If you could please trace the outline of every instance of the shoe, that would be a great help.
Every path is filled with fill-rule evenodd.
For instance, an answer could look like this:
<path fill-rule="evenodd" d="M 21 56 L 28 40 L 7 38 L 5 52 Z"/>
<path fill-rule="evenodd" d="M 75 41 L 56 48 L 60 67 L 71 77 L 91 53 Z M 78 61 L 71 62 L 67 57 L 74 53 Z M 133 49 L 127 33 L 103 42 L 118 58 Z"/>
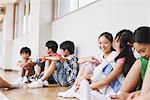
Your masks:
<path fill-rule="evenodd" d="M 28 79 L 25 75 L 23 78 L 23 83 L 28 83 Z"/>
<path fill-rule="evenodd" d="M 72 88 L 70 88 L 70 89 L 64 92 L 60 92 L 59 91 L 58 96 L 63 97 L 69 98 L 76 97 L 74 96 L 75 94 L 75 90 Z"/>
<path fill-rule="evenodd" d="M 43 85 L 44 87 L 48 87 L 49 84 L 47 80 L 46 79 L 43 83 Z"/>
<path fill-rule="evenodd" d="M 38 81 L 30 82 L 32 83 L 28 84 L 28 87 L 31 88 L 40 88 L 44 86 L 44 82 L 43 81 L 39 79 Z"/>
<path fill-rule="evenodd" d="M 30 78 L 32 77 L 29 78 L 30 82 L 32 82 L 37 81 L 37 78 Z"/>

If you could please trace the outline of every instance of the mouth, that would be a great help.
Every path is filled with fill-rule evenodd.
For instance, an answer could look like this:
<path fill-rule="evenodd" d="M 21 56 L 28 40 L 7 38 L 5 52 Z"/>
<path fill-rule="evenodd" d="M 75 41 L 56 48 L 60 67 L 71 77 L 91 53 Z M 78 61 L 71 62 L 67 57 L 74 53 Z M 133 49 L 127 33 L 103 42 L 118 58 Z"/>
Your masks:
<path fill-rule="evenodd" d="M 105 51 L 106 49 L 107 48 L 102 48 L 102 51 Z"/>

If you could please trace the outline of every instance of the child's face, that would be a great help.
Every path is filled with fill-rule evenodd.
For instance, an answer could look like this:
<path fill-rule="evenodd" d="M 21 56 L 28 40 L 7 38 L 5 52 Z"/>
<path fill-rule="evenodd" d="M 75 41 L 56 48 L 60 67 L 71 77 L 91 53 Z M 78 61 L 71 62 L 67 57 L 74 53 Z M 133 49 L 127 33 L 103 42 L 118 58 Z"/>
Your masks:
<path fill-rule="evenodd" d="M 141 56 L 146 58 L 150 58 L 150 45 L 149 44 L 145 44 L 135 43 L 133 45 L 136 50 Z"/>
<path fill-rule="evenodd" d="M 21 55 L 23 59 L 28 59 L 30 57 L 29 53 L 22 53 Z"/>
<path fill-rule="evenodd" d="M 52 49 L 47 47 L 46 48 L 47 54 L 51 54 L 52 53 Z"/>
<path fill-rule="evenodd" d="M 115 40 L 114 38 L 113 44 L 113 48 L 118 52 L 120 52 L 121 47 L 120 49 L 120 43 L 118 39 L 118 36 Z"/>
<path fill-rule="evenodd" d="M 66 57 L 68 53 L 67 54 L 67 50 L 65 50 L 61 49 L 61 55 L 65 57 Z"/>
<path fill-rule="evenodd" d="M 102 52 L 105 53 L 111 52 L 112 51 L 111 47 L 112 49 L 112 43 L 104 36 L 102 36 L 100 37 L 98 43 L 99 41 L 99 46 Z"/>

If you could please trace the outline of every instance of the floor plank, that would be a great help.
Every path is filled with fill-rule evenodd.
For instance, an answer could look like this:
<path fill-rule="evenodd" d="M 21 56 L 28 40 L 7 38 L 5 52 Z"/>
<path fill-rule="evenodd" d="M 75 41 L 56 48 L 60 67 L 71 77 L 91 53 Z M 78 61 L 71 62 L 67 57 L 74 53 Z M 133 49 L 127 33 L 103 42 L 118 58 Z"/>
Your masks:
<path fill-rule="evenodd" d="M 9 90 L 4 90 L 0 92 L 2 92 L 4 96 L 3 97 L 7 96 L 5 97 L 8 97 L 6 99 L 2 99 L 2 100 L 9 100 L 7 99 L 12 100 L 78 100 L 74 98 L 68 98 L 70 99 L 65 98 L 57 97 L 57 93 L 61 91 L 64 91 L 68 89 L 67 87 L 62 87 L 55 84 L 56 85 L 50 85 L 50 86 L 45 88 L 31 89 L 27 88 L 27 84 L 24 88 Z M 12 82 L 16 80 L 17 78 L 17 73 L 15 72 L 0 72 L 0 76 L 2 77 L 10 82 Z M 1 100 L 1 99 L 0 97 L 0 100 Z"/>

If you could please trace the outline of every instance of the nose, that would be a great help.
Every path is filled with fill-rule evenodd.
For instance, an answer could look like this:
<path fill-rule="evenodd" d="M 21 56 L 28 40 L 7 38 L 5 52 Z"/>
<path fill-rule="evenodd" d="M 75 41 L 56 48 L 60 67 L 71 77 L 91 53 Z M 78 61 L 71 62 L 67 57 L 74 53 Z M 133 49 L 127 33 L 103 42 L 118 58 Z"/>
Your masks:
<path fill-rule="evenodd" d="M 141 56 L 144 57 L 146 56 L 145 53 L 140 53 Z"/>

